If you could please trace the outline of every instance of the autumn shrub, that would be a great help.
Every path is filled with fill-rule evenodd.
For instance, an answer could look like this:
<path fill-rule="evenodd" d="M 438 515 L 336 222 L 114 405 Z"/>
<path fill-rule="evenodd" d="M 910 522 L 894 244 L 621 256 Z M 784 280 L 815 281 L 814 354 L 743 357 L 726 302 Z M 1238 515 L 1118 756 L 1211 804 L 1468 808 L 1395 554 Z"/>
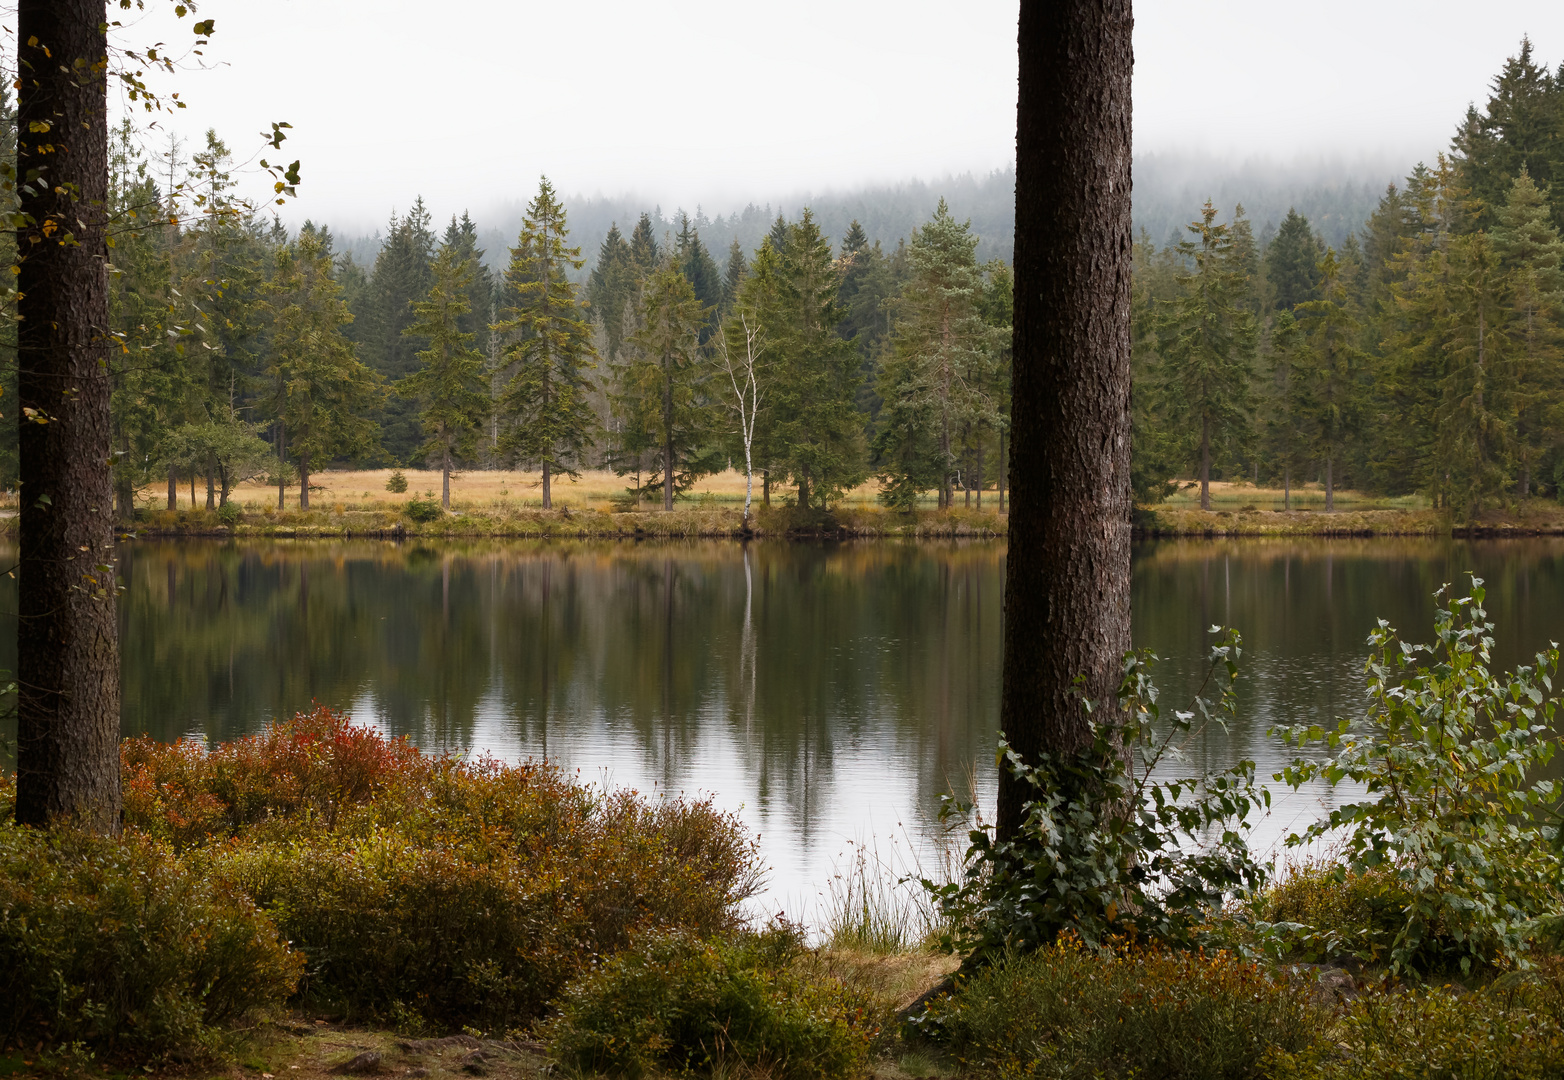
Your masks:
<path fill-rule="evenodd" d="M 1314 963 L 1359 962 L 1377 964 L 1386 961 L 1405 922 L 1405 910 L 1414 898 L 1412 892 L 1390 866 L 1355 869 L 1340 863 L 1319 862 L 1292 865 L 1256 896 L 1250 906 L 1264 935 L 1257 941 L 1281 959 Z M 1427 937 L 1426 955 L 1417 958 L 1424 969 L 1436 966 L 1448 945 L 1449 931 L 1437 925 Z"/>
<path fill-rule="evenodd" d="M 933 1003 L 918 1023 L 924 1032 L 946 1040 L 963 1062 L 1006 1078 L 1146 1077 L 1224 1080 L 1261 1076 L 1261 1062 L 1272 1046 L 1293 1054 L 1306 1050 L 1322 1029 L 1324 1018 L 1306 994 L 1300 994 L 1269 969 L 1227 953 L 1130 946 L 1120 942 L 1105 950 L 1088 948 L 1069 934 L 1048 946 L 1023 955 L 1012 953 L 959 982 L 957 992 Z"/>
<path fill-rule="evenodd" d="M 1533 970 L 1513 972 L 1475 992 L 1436 986 L 1408 991 L 1366 993 L 1350 1003 L 1331 1031 L 1332 1036 L 1300 1051 L 1279 1051 L 1268 1063 L 1268 1073 L 1277 1080 L 1486 1080 L 1551 1080 L 1564 1075 L 1564 960 L 1543 957 Z"/>
<path fill-rule="evenodd" d="M 784 927 L 709 941 L 685 932 L 651 933 L 571 986 L 559 1001 L 557 1015 L 540 1027 L 555 1057 L 577 1071 L 637 1077 L 654 1070 L 680 1072 L 740 1069 L 783 1080 L 848 1077 L 862 1073 L 875 1029 L 869 1002 L 836 979 L 797 970 L 794 961 L 803 948 L 797 932 Z"/>
<path fill-rule="evenodd" d="M 0 1043 L 59 1048 L 76 1043 L 143 1060 L 210 1043 L 218 1027 L 248 1013 L 280 1006 L 293 993 L 303 958 L 288 949 L 271 920 L 231 884 L 204 876 L 179 860 L 168 846 L 134 833 L 122 839 L 91 837 L 62 827 L 46 832 L 12 824 L 9 802 L 13 787 L 0 802 L 0 1002 Z"/>
<path fill-rule="evenodd" d="M 757 886 L 757 851 L 736 820 L 708 804 L 603 790 L 576 783 L 549 765 L 425 755 L 407 743 L 352 724 L 340 713 L 319 709 L 251 737 L 207 751 L 198 745 L 129 741 L 125 748 L 126 823 L 181 847 L 189 861 L 255 899 L 309 963 L 300 991 L 307 999 L 358 1016 L 417 1014 L 432 1024 L 501 1030 L 534 1019 L 567 982 L 642 932 L 665 928 L 706 935 L 731 931 L 740 921 L 739 904 Z"/>
<path fill-rule="evenodd" d="M 415 522 L 424 523 L 435 521 L 445 514 L 440 502 L 432 497 L 420 498 L 416 496 L 405 503 L 404 512 L 408 518 Z"/>

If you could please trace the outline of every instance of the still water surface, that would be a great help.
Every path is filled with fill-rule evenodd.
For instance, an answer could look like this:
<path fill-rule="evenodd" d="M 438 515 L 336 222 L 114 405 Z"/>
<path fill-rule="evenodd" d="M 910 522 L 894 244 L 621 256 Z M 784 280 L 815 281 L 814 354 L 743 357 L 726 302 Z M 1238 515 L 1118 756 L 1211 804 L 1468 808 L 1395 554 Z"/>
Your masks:
<path fill-rule="evenodd" d="M 803 914 L 854 843 L 873 842 L 884 857 L 929 859 L 939 794 L 973 790 L 992 802 L 1005 545 L 1001 543 L 464 543 L 286 542 L 143 542 L 123 547 L 124 731 L 165 737 L 235 738 L 318 700 L 431 749 L 475 750 L 507 759 L 546 755 L 592 781 L 712 796 L 758 831 L 773 874 L 767 903 Z M 1190 748 L 1194 764 L 1219 768 L 1252 757 L 1267 776 L 1284 756 L 1265 732 L 1276 723 L 1324 722 L 1359 707 L 1365 635 L 1380 616 L 1422 641 L 1430 635 L 1433 590 L 1471 570 L 1487 579 L 1501 665 L 1513 665 L 1564 633 L 1564 540 L 1482 541 L 1158 541 L 1136 546 L 1133 591 L 1134 642 L 1163 654 L 1164 702 L 1181 705 L 1194 686 L 1211 623 L 1233 625 L 1245 634 L 1240 717 L 1229 733 L 1212 732 Z M 1262 847 L 1320 811 L 1326 792 L 1278 793 L 1277 807 L 1259 829 Z M 14 583 L 4 580 L 0 608 L 15 612 Z M 0 668 L 13 666 L 13 636 L 0 643 Z"/>

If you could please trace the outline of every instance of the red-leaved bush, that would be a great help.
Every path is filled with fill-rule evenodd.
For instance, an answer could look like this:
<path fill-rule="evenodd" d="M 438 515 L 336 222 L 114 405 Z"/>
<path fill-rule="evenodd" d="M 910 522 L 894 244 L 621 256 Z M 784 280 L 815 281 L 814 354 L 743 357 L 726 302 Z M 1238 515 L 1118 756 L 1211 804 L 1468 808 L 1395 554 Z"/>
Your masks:
<path fill-rule="evenodd" d="M 200 872 L 249 896 L 308 961 L 301 994 L 347 1013 L 415 1017 L 436 1026 L 475 1025 L 494 1030 L 535 1018 L 567 982 L 644 930 L 680 930 L 702 937 L 737 925 L 739 904 L 758 884 L 757 850 L 735 819 L 703 803 L 583 786 L 546 763 L 511 764 L 424 754 L 407 742 L 353 724 L 340 712 L 321 708 L 210 751 L 193 742 L 163 744 L 142 738 L 123 744 L 126 828 L 166 844 Z"/>

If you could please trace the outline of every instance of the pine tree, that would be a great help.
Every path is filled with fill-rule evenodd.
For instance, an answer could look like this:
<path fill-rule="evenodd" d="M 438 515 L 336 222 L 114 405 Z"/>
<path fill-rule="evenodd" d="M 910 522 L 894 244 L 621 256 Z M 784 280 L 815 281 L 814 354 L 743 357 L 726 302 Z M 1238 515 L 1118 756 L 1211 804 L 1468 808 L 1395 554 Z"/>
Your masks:
<path fill-rule="evenodd" d="M 413 304 L 414 321 L 403 332 L 426 342 L 428 347 L 417 355 L 423 366 L 396 385 L 397 393 L 417 403 L 419 420 L 430 439 L 419 449 L 422 456 L 438 458 L 442 474 L 442 508 L 450 510 L 450 480 L 456 456 L 471 456 L 490 405 L 484 355 L 471 346 L 476 334 L 462 329 L 462 320 L 471 313 L 470 289 L 476 277 L 476 260 L 456 236 L 442 245 L 431 267 L 432 283 L 428 297 Z"/>
<path fill-rule="evenodd" d="M 1506 376 L 1512 368 L 1507 324 L 1514 313 L 1500 262 L 1488 234 L 1480 231 L 1455 238 L 1449 244 L 1446 307 L 1437 320 L 1445 362 L 1437 420 L 1439 487 L 1445 504 L 1469 519 L 1504 489 L 1513 449 L 1513 389 Z"/>
<path fill-rule="evenodd" d="M 430 265 L 435 241 L 428 213 L 420 197 L 401 219 L 393 215 L 374 264 L 363 312 L 364 324 L 356 336 L 367 364 L 384 378 L 395 383 L 418 368 L 417 353 L 424 343 L 403 333 L 413 319 L 412 304 L 427 296 L 430 284 Z M 377 418 L 384 447 L 398 463 L 405 463 L 420 444 L 420 428 L 412 402 L 392 395 Z"/>
<path fill-rule="evenodd" d="M 672 262 L 660 266 L 643 284 L 639 327 L 626 344 L 629 360 L 620 373 L 614 407 L 635 465 L 648 450 L 660 460 L 655 474 L 638 491 L 660 484 L 663 490 L 663 509 L 671 512 L 675 497 L 702 475 L 720 468 L 723 460 L 712 444 L 715 418 L 705 385 L 713 373 L 699 344 L 706 313 L 692 286 Z M 632 459 L 616 467 L 622 476 L 630 470 Z"/>
<path fill-rule="evenodd" d="M 955 222 L 942 198 L 932 219 L 916 231 L 908 252 L 913 274 L 897 303 L 897 327 L 878 387 L 886 422 L 875 438 L 875 456 L 880 465 L 881 501 L 902 510 L 910 510 L 919 492 L 937 485 L 941 509 L 951 506 L 952 480 L 962 470 L 954 442 L 964 428 L 990 429 L 1000 420 L 995 397 L 998 343 L 996 334 L 984 319 L 985 281 L 975 257 L 977 239 L 967 223 Z"/>
<path fill-rule="evenodd" d="M 1479 204 L 1473 226 L 1487 229 L 1497 223 L 1499 210 L 1506 204 L 1511 183 L 1524 171 L 1541 187 L 1564 180 L 1564 82 L 1534 61 L 1531 41 L 1523 37 L 1519 53 L 1509 58 L 1492 85 L 1492 93 L 1482 114 L 1470 107 L 1454 138 L 1460 178 Z M 1554 226 L 1564 228 L 1564 213 L 1554 207 Z"/>
<path fill-rule="evenodd" d="M 608 363 L 617 363 L 624 334 L 625 306 L 633 301 L 636 284 L 641 274 L 632 250 L 614 222 L 602 243 L 588 282 L 588 297 L 593 313 L 603 327 Z"/>
<path fill-rule="evenodd" d="M 748 267 L 742 246 L 735 236 L 730 246 L 723 280 L 722 297 L 720 308 L 723 315 L 732 310 L 739 297 Z"/>
<path fill-rule="evenodd" d="M 692 227 L 689 217 L 681 215 L 681 228 L 678 235 L 675 257 L 679 269 L 691 286 L 704 311 L 705 327 L 701 336 L 701 344 L 705 345 L 714 331 L 722 298 L 723 282 L 715 263 L 700 238 L 698 229 Z"/>
<path fill-rule="evenodd" d="M 597 419 L 588 401 L 589 372 L 596 367 L 590 327 L 576 301 L 575 289 L 567 273 L 584 265 L 577 248 L 566 247 L 568 232 L 565 212 L 546 176 L 528 208 L 505 278 L 507 302 L 491 330 L 504 336 L 503 354 L 510 375 L 500 397 L 500 408 L 509 425 L 501 437 L 501 449 L 512 457 L 538 464 L 542 472 L 542 501 L 544 509 L 552 508 L 551 483 L 555 474 L 577 477 L 583 454 L 590 443 Z"/>
<path fill-rule="evenodd" d="M 1239 445 L 1248 433 L 1250 392 L 1257 341 L 1256 320 L 1243 308 L 1247 300 L 1246 278 L 1234 264 L 1231 228 L 1215 222 L 1216 208 L 1207 201 L 1201 219 L 1187 228 L 1196 239 L 1180 242 L 1178 249 L 1190 266 L 1177 274 L 1179 297 L 1163 304 L 1157 324 L 1160 392 L 1171 424 L 1182 437 L 1184 455 L 1195 465 L 1199 479 L 1201 509 L 1210 510 L 1209 480 L 1214 453 Z"/>
<path fill-rule="evenodd" d="M 279 457 L 291 457 L 299 473 L 300 509 L 309 509 L 310 468 L 341 457 L 363 457 L 375 444 L 376 428 L 368 413 L 380 401 L 380 379 L 358 359 L 342 328 L 354 319 L 341 299 L 339 287 L 331 276 L 332 264 L 327 239 L 307 224 L 294 243 L 278 249 L 273 276 L 265 289 L 271 324 L 266 376 L 270 387 L 270 410 L 278 425 Z"/>
<path fill-rule="evenodd" d="M 1512 381 L 1515 391 L 1515 447 L 1519 461 L 1518 496 L 1524 500 L 1530 495 L 1535 464 L 1559 443 L 1559 409 L 1564 399 L 1564 329 L 1560 321 L 1564 311 L 1564 242 L 1551 220 L 1546 198 L 1524 167 L 1512 185 L 1505 206 L 1499 211 L 1492 241 L 1514 303 Z"/>
<path fill-rule="evenodd" d="M 1340 263 L 1333 248 L 1327 250 L 1319 265 L 1318 298 L 1297 304 L 1299 323 L 1306 345 L 1296 365 L 1303 390 L 1302 414 L 1313 454 L 1323 465 L 1326 513 L 1334 511 L 1335 484 L 1348 444 L 1357 432 L 1360 410 L 1360 385 L 1364 356 L 1356 344 L 1359 324 L 1349 308 Z"/>
<path fill-rule="evenodd" d="M 632 258 L 639 272 L 638 276 L 643 277 L 654 271 L 661 261 L 661 255 L 650 215 L 643 212 L 632 234 L 630 244 Z"/>
<path fill-rule="evenodd" d="M 452 248 L 458 262 L 467 264 L 472 272 L 466 290 L 467 311 L 458 318 L 458 328 L 461 332 L 471 334 L 471 347 L 486 356 L 489 351 L 489 324 L 492 320 L 496 284 L 494 274 L 483 262 L 485 251 L 478 247 L 477 226 L 465 210 L 460 219 L 453 217 L 444 234 L 442 243 Z"/>
<path fill-rule="evenodd" d="M 1314 235 L 1307 219 L 1291 208 L 1265 253 L 1265 269 L 1271 308 L 1278 311 L 1292 311 L 1298 304 L 1314 299 L 1319 282 L 1318 263 L 1321 255 L 1320 244 Z"/>
<path fill-rule="evenodd" d="M 797 486 L 799 509 L 828 508 L 831 501 L 866 479 L 864 418 L 854 402 L 861 378 L 857 354 L 836 332 L 842 316 L 835 302 L 837 281 L 830 248 L 808 209 L 797 223 L 786 227 L 786 246 L 780 253 L 778 300 L 764 323 L 775 364 L 773 407 L 766 433 L 775 471 L 789 476 Z"/>
<path fill-rule="evenodd" d="M 1264 432 L 1265 448 L 1275 468 L 1280 469 L 1284 493 L 1283 510 L 1290 510 L 1290 498 L 1293 473 L 1309 462 L 1310 438 L 1306 417 L 1311 413 L 1308 387 L 1304 385 L 1307 372 L 1300 360 L 1305 347 L 1300 329 L 1292 312 L 1284 310 L 1278 315 L 1271 333 L 1269 350 L 1270 372 L 1265 388 L 1264 412 L 1265 418 Z"/>

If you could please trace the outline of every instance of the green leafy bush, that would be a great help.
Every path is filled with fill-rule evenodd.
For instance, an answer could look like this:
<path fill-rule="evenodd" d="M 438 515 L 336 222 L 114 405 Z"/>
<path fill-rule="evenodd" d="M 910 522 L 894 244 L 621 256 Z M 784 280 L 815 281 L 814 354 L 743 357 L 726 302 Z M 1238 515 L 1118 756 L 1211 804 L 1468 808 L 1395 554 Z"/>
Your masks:
<path fill-rule="evenodd" d="M 182 863 L 166 846 L 133 834 L 121 840 L 92 837 L 61 828 L 47 832 L 13 825 L 10 816 L 14 788 L 0 792 L 0 996 L 0 1043 L 38 1040 L 54 1048 L 80 1042 L 118 1053 L 155 1056 L 210 1041 L 216 1027 L 254 1010 L 279 1007 L 293 992 L 303 958 L 289 950 L 272 923 L 243 893 Z"/>
<path fill-rule="evenodd" d="M 1296 787 L 1313 780 L 1360 785 L 1368 797 L 1340 805 L 1287 842 L 1296 846 L 1334 834 L 1341 835 L 1343 872 L 1378 891 L 1381 912 L 1397 906 L 1401 915 L 1383 953 L 1394 971 L 1460 969 L 1502 958 L 1522 961 L 1536 920 L 1564 906 L 1564 863 L 1560 847 L 1560 787 L 1546 772 L 1558 743 L 1555 724 L 1558 648 L 1537 654 L 1536 665 L 1496 677 L 1488 667 L 1493 640 L 1480 579 L 1473 577 L 1469 596 L 1440 603 L 1435 613 L 1435 645 L 1408 644 L 1382 619 L 1369 638 L 1368 713 L 1360 722 L 1341 721 L 1335 729 L 1295 728 L 1285 732 L 1293 746 L 1319 745 L 1329 753 L 1315 760 L 1300 758 L 1276 777 Z"/>
<path fill-rule="evenodd" d="M 1342 864 L 1320 863 L 1292 865 L 1249 904 L 1261 933 L 1257 942 L 1279 958 L 1314 963 L 1357 961 L 1369 963 L 1383 963 L 1405 922 L 1405 908 L 1413 899 L 1411 890 L 1389 866 L 1354 872 Z M 1448 934 L 1441 925 L 1431 940 L 1447 940 Z M 1425 959 L 1437 960 L 1437 952 Z"/>
<path fill-rule="evenodd" d="M 1280 1051 L 1266 1065 L 1274 1080 L 1444 1080 L 1448 1078 L 1492 1078 L 1496 1080 L 1553 1080 L 1564 1075 L 1564 962 L 1552 957 L 1543 961 L 1538 970 L 1510 973 L 1488 988 L 1472 993 L 1439 988 L 1411 992 L 1366 994 L 1353 1002 L 1333 1026 L 1331 1037 L 1301 1051 Z"/>
<path fill-rule="evenodd" d="M 422 523 L 430 522 L 441 518 L 444 512 L 440 502 L 431 497 L 421 498 L 415 496 L 405 504 L 404 511 L 411 520 Z"/>
<path fill-rule="evenodd" d="M 559 1014 L 541 1027 L 555 1055 L 573 1069 L 636 1077 L 656 1068 L 683 1072 L 737 1066 L 782 1080 L 846 1077 L 862 1073 L 874 1029 L 867 1002 L 833 979 L 803 976 L 789 963 L 800 947 L 796 934 L 784 928 L 728 941 L 705 941 L 686 933 L 649 934 L 568 989 L 559 1003 Z"/>
<path fill-rule="evenodd" d="M 1025 955 L 1010 953 L 958 984 L 957 992 L 934 1002 L 919 1022 L 923 1031 L 946 1040 L 965 1063 L 1010 1078 L 1156 1077 L 1160 1080 L 1236 1080 L 1259 1076 L 1261 1063 L 1270 1047 L 1297 1054 L 1307 1050 L 1324 1026 L 1324 1017 L 1313 1004 L 1267 969 L 1228 954 L 1124 945 L 1090 948 L 1070 934 L 1047 947 Z"/>
<path fill-rule="evenodd" d="M 221 523 L 231 527 L 242 521 L 243 515 L 241 507 L 236 502 L 227 502 L 218 507 L 216 514 Z"/>
<path fill-rule="evenodd" d="M 946 936 L 946 946 L 970 952 L 968 967 L 1010 950 L 1022 952 L 1048 944 L 1066 930 L 1094 947 L 1115 935 L 1133 933 L 1161 941 L 1188 944 L 1228 895 L 1252 892 L 1266 879 L 1244 840 L 1249 812 L 1269 805 L 1268 791 L 1254 786 L 1254 762 L 1244 761 L 1221 773 L 1173 779 L 1152 779 L 1175 743 L 1231 711 L 1241 641 L 1232 630 L 1210 652 L 1211 675 L 1224 675 L 1215 704 L 1197 696 L 1192 710 L 1163 713 L 1149 670 L 1157 657 L 1148 651 L 1127 654 L 1114 722 L 1096 723 L 1089 703 L 1085 720 L 1095 738 L 1082 752 L 1072 755 L 1041 754 L 1035 764 L 1025 762 L 1000 738 L 1000 763 L 1032 790 L 1018 834 L 1001 842 L 985 827 L 973 831 L 961 882 L 922 882 L 956 930 Z M 967 811 L 946 797 L 941 817 Z"/>
<path fill-rule="evenodd" d="M 408 488 L 408 482 L 402 470 L 396 468 L 390 475 L 385 486 L 386 491 L 396 494 L 401 494 L 406 492 Z"/>
<path fill-rule="evenodd" d="M 250 738 L 214 748 L 133 740 L 124 745 L 126 824 L 181 846 L 190 861 L 256 900 L 310 963 L 300 992 L 317 1002 L 358 1015 L 419 1015 L 432 1024 L 500 1030 L 529 1021 L 571 980 L 642 932 L 675 928 L 702 935 L 728 932 L 740 922 L 739 903 L 756 888 L 757 851 L 736 820 L 705 803 L 643 798 L 632 792 L 606 792 L 573 782 L 551 766 L 436 757 L 352 723 L 340 713 L 321 708 Z"/>

